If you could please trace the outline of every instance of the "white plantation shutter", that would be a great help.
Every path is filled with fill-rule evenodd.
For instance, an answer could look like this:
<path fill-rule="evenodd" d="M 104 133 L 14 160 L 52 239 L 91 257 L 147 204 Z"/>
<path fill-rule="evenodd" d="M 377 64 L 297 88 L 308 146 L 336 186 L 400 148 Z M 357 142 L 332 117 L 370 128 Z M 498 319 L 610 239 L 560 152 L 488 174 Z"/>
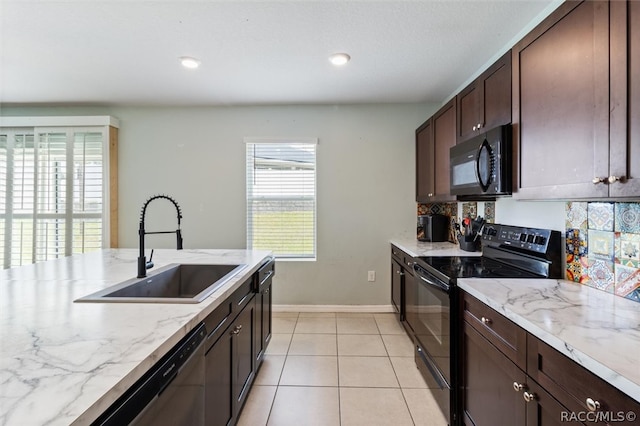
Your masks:
<path fill-rule="evenodd" d="M 102 248 L 103 198 L 103 152 L 106 135 L 102 129 L 82 128 L 34 128 L 28 129 L 3 129 L 0 133 L 0 259 L 4 268 L 22 265 Z"/>
<path fill-rule="evenodd" d="M 247 249 L 270 250 L 279 258 L 315 259 L 316 255 L 316 153 L 317 139 L 305 138 L 292 140 L 252 138 L 246 138 L 247 230 Z"/>

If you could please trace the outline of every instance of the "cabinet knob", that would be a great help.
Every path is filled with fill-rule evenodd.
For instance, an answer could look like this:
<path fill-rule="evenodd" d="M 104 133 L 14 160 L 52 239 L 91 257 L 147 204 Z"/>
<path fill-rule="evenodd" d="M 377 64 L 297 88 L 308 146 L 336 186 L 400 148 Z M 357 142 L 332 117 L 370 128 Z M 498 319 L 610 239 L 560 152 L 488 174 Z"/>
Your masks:
<path fill-rule="evenodd" d="M 399 271 L 396 271 L 397 274 L 401 276 L 404 276 L 405 274 L 404 272 L 397 270 Z"/>
<path fill-rule="evenodd" d="M 536 394 L 532 392 L 524 391 L 523 396 L 524 400 L 528 403 L 537 400 L 537 396 Z"/>
<path fill-rule="evenodd" d="M 231 333 L 235 335 L 239 334 L 242 329 L 242 325 L 239 325 L 234 328 L 234 329 Z"/>
<path fill-rule="evenodd" d="M 473 131 L 476 131 L 477 127 L 478 126 L 473 126 Z"/>
<path fill-rule="evenodd" d="M 482 123 L 478 123 L 476 127 L 477 127 L 477 128 L 479 131 L 482 127 Z"/>
<path fill-rule="evenodd" d="M 601 405 L 598 401 L 591 398 L 587 398 L 586 401 L 586 405 L 589 411 L 594 412 L 600 409 Z"/>
<path fill-rule="evenodd" d="M 614 183 L 622 180 L 622 177 L 616 176 L 609 176 L 607 180 L 608 180 L 609 183 Z"/>
<path fill-rule="evenodd" d="M 428 193 L 428 196 L 431 197 L 433 196 L 433 193 Z"/>
<path fill-rule="evenodd" d="M 488 325 L 492 322 L 491 319 L 483 316 L 482 318 L 481 316 L 481 320 L 483 324 Z"/>
<path fill-rule="evenodd" d="M 513 382 L 513 387 L 514 391 L 519 392 L 523 390 L 524 390 L 525 386 L 524 385 L 517 382 Z"/>
<path fill-rule="evenodd" d="M 604 183 L 608 181 L 608 178 L 604 177 L 595 177 L 592 179 L 592 183 L 595 184 Z"/>

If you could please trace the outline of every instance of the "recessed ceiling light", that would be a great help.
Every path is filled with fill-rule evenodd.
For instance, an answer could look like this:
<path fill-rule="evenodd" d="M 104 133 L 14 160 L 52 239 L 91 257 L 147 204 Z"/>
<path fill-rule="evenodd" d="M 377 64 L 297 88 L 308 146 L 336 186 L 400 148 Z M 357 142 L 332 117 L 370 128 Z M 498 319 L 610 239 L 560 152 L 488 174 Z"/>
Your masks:
<path fill-rule="evenodd" d="M 179 58 L 181 63 L 183 67 L 191 69 L 195 69 L 199 67 L 200 63 L 200 61 L 194 58 L 184 56 Z"/>
<path fill-rule="evenodd" d="M 346 64 L 351 59 L 349 54 L 343 53 L 336 53 L 329 56 L 329 60 L 333 65 L 337 66 L 341 66 Z"/>

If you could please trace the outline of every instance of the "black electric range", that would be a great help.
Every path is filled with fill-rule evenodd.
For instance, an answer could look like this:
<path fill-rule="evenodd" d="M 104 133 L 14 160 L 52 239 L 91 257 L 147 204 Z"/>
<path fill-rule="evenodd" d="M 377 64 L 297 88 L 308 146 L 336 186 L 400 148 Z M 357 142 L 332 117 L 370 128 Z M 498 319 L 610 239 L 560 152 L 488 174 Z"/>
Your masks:
<path fill-rule="evenodd" d="M 416 363 L 450 425 L 460 425 L 459 406 L 460 371 L 457 367 L 462 320 L 458 316 L 458 292 L 456 283 L 458 278 L 560 278 L 562 273 L 561 250 L 561 235 L 559 231 L 495 224 L 486 224 L 482 232 L 482 256 L 434 256 L 414 258 L 414 282 L 411 290 L 407 290 L 406 319 L 414 333 Z"/>

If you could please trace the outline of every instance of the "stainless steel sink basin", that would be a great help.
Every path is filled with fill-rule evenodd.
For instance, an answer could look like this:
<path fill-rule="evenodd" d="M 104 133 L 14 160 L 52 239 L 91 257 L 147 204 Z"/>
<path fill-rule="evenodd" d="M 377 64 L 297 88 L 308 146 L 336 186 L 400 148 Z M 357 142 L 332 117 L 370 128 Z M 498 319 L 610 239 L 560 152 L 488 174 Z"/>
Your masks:
<path fill-rule="evenodd" d="M 137 278 L 126 281 L 89 295 L 75 300 L 75 302 L 139 302 L 162 303 L 199 303 L 247 266 L 243 264 L 226 265 L 212 264 L 171 264 L 154 271 L 144 278 Z"/>

